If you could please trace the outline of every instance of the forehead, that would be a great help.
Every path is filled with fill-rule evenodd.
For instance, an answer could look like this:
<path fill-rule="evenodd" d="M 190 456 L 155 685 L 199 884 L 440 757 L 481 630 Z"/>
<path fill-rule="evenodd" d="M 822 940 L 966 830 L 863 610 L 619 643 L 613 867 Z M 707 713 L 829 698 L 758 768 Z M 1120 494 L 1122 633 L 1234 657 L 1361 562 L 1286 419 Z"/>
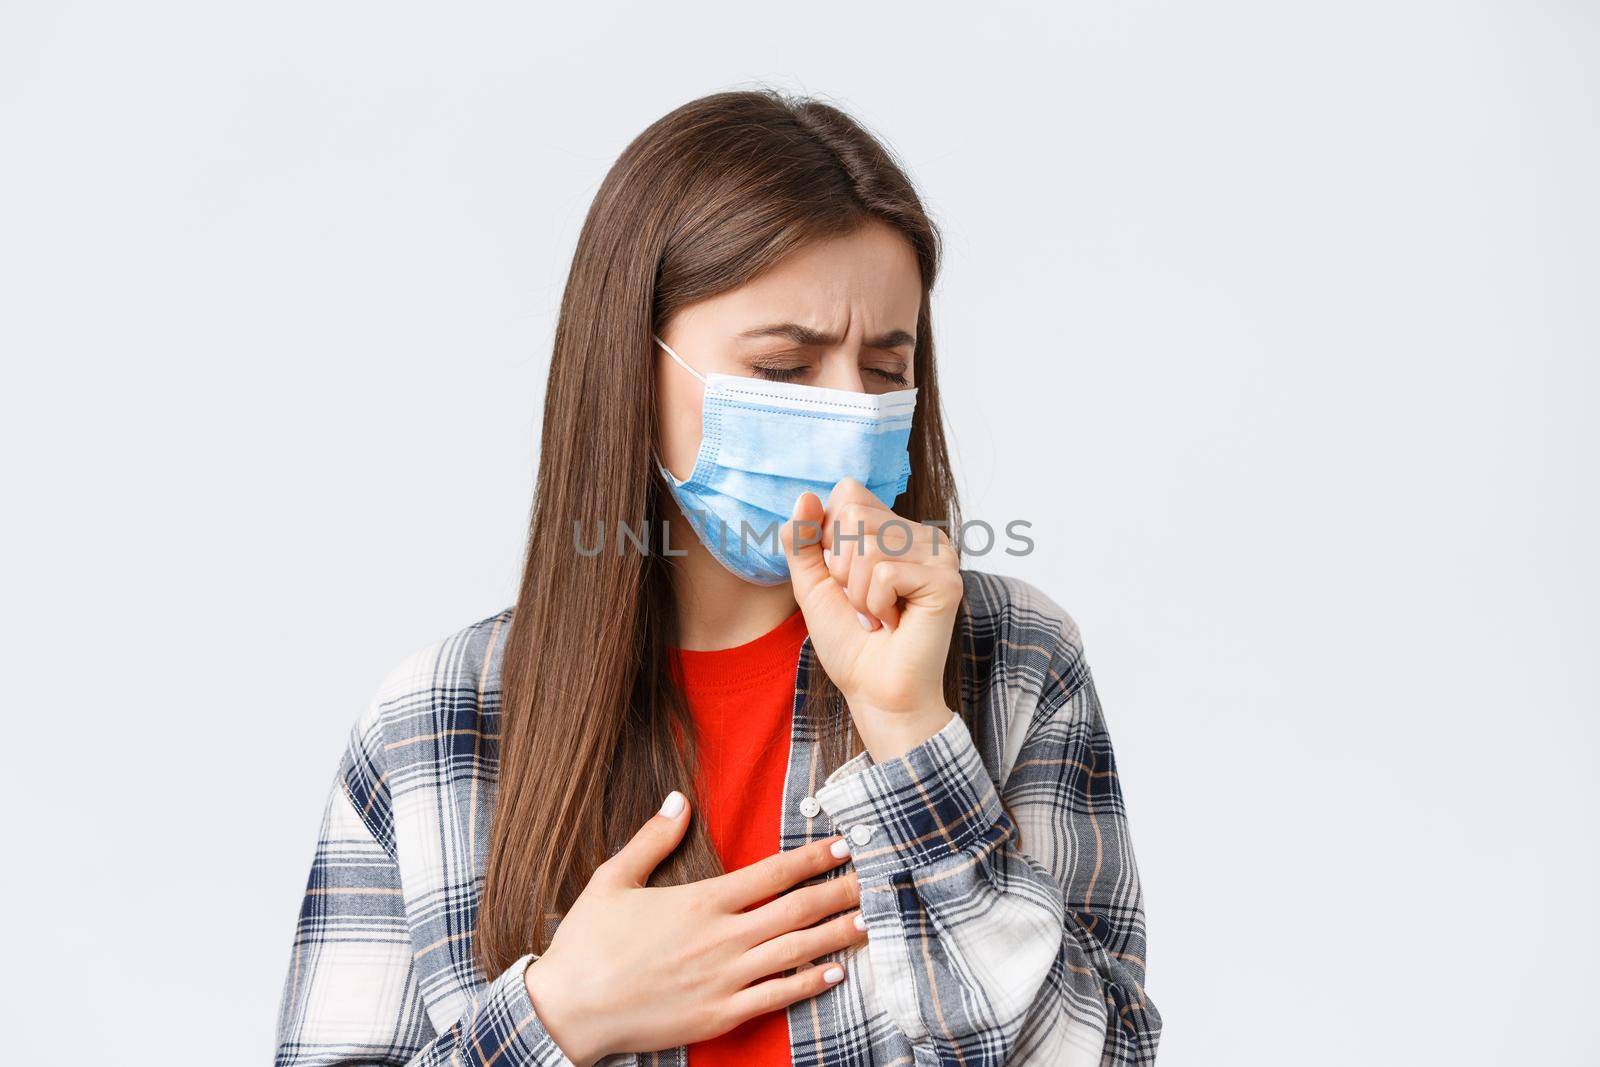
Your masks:
<path fill-rule="evenodd" d="M 870 334 L 896 328 L 915 334 L 922 296 L 921 273 L 912 245 L 899 231 L 875 219 L 847 235 L 813 242 L 796 250 L 760 276 L 735 289 L 711 299 L 706 309 L 736 325 L 780 318 L 834 334 L 860 329 Z"/>

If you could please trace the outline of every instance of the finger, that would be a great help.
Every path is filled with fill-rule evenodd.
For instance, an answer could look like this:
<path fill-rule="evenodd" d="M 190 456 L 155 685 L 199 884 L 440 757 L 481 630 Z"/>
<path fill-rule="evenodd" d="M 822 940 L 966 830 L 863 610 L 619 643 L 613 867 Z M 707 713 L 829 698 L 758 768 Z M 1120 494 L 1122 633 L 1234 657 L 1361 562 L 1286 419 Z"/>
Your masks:
<path fill-rule="evenodd" d="M 892 630 L 898 627 L 902 611 L 900 601 L 917 604 L 938 611 L 953 606 L 960 598 L 960 579 L 958 571 L 922 564 L 882 561 L 873 566 L 867 596 L 867 610 L 884 621 L 885 626 Z"/>
<path fill-rule="evenodd" d="M 836 835 L 798 848 L 778 852 L 733 871 L 706 880 L 710 889 L 728 911 L 740 911 L 775 897 L 801 882 L 831 870 L 847 860 L 850 854 L 842 836 Z M 835 844 L 839 846 L 837 855 L 833 850 Z"/>
<path fill-rule="evenodd" d="M 955 562 L 955 557 L 948 536 L 936 526 L 915 522 L 881 506 L 853 502 L 836 509 L 829 507 L 822 526 L 824 558 L 833 577 L 842 585 L 848 585 L 850 568 L 862 555 L 912 562 Z"/>
<path fill-rule="evenodd" d="M 789 566 L 791 580 L 797 594 L 807 593 L 821 584 L 829 577 L 826 563 L 822 557 L 822 549 L 824 514 L 822 506 L 815 494 L 806 491 L 797 498 L 789 521 L 781 525 L 780 538 Z"/>
<path fill-rule="evenodd" d="M 833 580 L 823 559 L 820 537 L 824 514 L 820 500 L 812 492 L 800 494 L 789 522 L 782 523 L 780 536 L 789 566 L 791 582 L 797 602 L 806 616 L 808 624 L 813 630 L 855 624 L 854 613 L 838 584 Z"/>
<path fill-rule="evenodd" d="M 746 987 L 733 994 L 729 1002 L 729 1011 L 735 1018 L 735 1026 L 755 1016 L 782 1009 L 801 1000 L 816 996 L 842 981 L 844 977 L 843 964 L 835 961 L 828 961 L 822 964 L 802 968 L 793 975 L 765 980 Z"/>
<path fill-rule="evenodd" d="M 888 505 L 877 497 L 862 483 L 856 479 L 847 477 L 838 481 L 830 491 L 826 505 L 830 515 L 837 509 L 849 504 L 857 504 L 865 507 L 889 510 Z"/>
<path fill-rule="evenodd" d="M 852 567 L 863 558 L 908 562 L 952 565 L 957 562 L 945 536 L 937 528 L 913 522 L 890 512 L 867 513 L 853 511 L 843 516 L 838 524 L 830 523 L 826 527 L 835 541 L 828 559 L 830 574 L 843 585 L 850 585 Z M 856 537 L 857 524 L 864 533 Z"/>
<path fill-rule="evenodd" d="M 884 508 L 870 508 L 858 502 L 850 502 L 837 509 L 825 522 L 825 541 L 831 549 L 830 572 L 851 604 L 863 629 L 870 631 L 879 628 L 879 620 L 866 613 L 866 590 L 871 561 L 879 557 L 877 537 L 881 522 L 895 519 L 893 513 Z"/>
<path fill-rule="evenodd" d="M 870 621 L 871 625 L 862 624 L 869 629 L 877 629 L 881 618 L 871 611 L 868 604 L 868 597 L 873 569 L 881 557 L 875 550 L 854 556 L 846 582 L 845 593 L 852 605 L 861 617 Z"/>
<path fill-rule="evenodd" d="M 867 608 L 866 600 L 871 568 L 879 560 L 920 563 L 933 562 L 948 566 L 955 566 L 955 556 L 948 549 L 947 538 L 938 528 L 910 521 L 881 506 L 850 502 L 824 522 L 825 559 L 830 573 L 856 611 L 861 625 L 869 631 L 879 628 L 880 620 Z"/>
<path fill-rule="evenodd" d="M 955 569 L 959 569 L 959 554 L 948 532 L 940 527 L 929 524 L 924 526 L 929 535 L 928 561 Z"/>
<path fill-rule="evenodd" d="M 858 905 L 860 900 L 860 883 L 855 871 L 849 870 L 837 877 L 780 894 L 773 900 L 738 917 L 741 933 L 750 945 L 757 944 L 806 927 Z"/>
<path fill-rule="evenodd" d="M 654 869 L 678 846 L 689 823 L 689 805 L 683 793 L 673 789 L 668 795 L 658 813 L 650 818 L 617 853 L 596 868 L 594 876 L 618 879 L 625 884 L 640 887 L 645 885 Z"/>
<path fill-rule="evenodd" d="M 834 485 L 827 498 L 824 528 L 824 545 L 833 555 L 841 557 L 835 577 L 843 584 L 854 557 L 859 556 L 881 524 L 896 517 L 893 511 L 860 482 L 852 478 L 844 478 Z"/>
<path fill-rule="evenodd" d="M 934 553 L 938 532 L 935 528 L 912 522 L 891 512 L 888 517 L 879 523 L 872 539 L 872 547 L 884 558 L 906 562 L 927 562 Z"/>
<path fill-rule="evenodd" d="M 895 519 L 894 512 L 875 504 L 869 505 L 853 500 L 830 505 L 825 514 L 822 530 L 824 547 L 829 553 L 830 572 L 841 585 L 846 584 L 849 568 L 874 542 L 876 533 L 883 522 Z"/>
<path fill-rule="evenodd" d="M 738 962 L 736 969 L 741 985 L 802 965 L 827 954 L 867 940 L 866 924 L 860 910 L 852 910 L 824 923 L 787 933 L 764 942 L 747 952 Z"/>

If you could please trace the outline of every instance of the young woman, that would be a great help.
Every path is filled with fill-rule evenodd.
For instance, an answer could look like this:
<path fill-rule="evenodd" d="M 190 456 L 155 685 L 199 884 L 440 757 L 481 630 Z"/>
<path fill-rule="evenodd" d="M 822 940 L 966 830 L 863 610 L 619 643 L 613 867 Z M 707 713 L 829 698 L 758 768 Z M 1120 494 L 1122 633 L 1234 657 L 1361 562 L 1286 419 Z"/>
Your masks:
<path fill-rule="evenodd" d="M 658 120 L 627 148 L 605 179 L 579 237 L 554 342 L 526 567 L 516 604 L 402 661 L 356 723 L 332 784 L 285 982 L 276 1063 L 441 1065 L 1140 1064 L 1154 1062 L 1161 1019 L 1146 993 L 1143 900 L 1108 738 L 1074 622 L 1028 584 L 959 567 L 956 495 L 941 424 L 929 298 L 938 263 L 937 232 L 887 150 L 836 108 L 771 92 L 728 92 L 695 101 Z"/>

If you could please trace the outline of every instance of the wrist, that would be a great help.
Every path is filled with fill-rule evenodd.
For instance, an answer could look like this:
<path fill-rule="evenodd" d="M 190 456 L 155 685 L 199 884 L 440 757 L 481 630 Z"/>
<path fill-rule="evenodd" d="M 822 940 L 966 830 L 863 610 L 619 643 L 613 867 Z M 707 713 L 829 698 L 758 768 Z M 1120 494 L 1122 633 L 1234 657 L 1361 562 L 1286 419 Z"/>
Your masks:
<path fill-rule="evenodd" d="M 883 712 L 849 703 L 857 732 L 873 761 L 879 763 L 898 758 L 936 734 L 956 716 L 942 700 L 925 711 L 907 712 Z"/>
<path fill-rule="evenodd" d="M 550 964 L 542 957 L 534 959 L 524 971 L 523 978 L 529 998 L 541 1024 L 563 1053 L 578 1067 L 590 1067 L 607 1053 L 606 1045 L 601 1035 L 590 1032 L 590 1027 L 603 1018 L 603 1013 L 586 1011 L 573 999 L 574 986 L 555 977 Z"/>

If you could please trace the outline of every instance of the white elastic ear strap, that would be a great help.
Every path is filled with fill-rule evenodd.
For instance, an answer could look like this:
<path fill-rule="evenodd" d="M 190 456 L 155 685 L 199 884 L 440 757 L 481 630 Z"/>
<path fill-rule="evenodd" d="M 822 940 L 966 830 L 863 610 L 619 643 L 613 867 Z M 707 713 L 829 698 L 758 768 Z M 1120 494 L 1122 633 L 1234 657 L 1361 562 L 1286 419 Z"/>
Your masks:
<path fill-rule="evenodd" d="M 706 378 L 693 368 L 688 365 L 680 356 L 657 335 L 653 334 L 654 340 L 668 353 L 671 358 L 692 375 L 703 383 L 706 383 Z"/>

